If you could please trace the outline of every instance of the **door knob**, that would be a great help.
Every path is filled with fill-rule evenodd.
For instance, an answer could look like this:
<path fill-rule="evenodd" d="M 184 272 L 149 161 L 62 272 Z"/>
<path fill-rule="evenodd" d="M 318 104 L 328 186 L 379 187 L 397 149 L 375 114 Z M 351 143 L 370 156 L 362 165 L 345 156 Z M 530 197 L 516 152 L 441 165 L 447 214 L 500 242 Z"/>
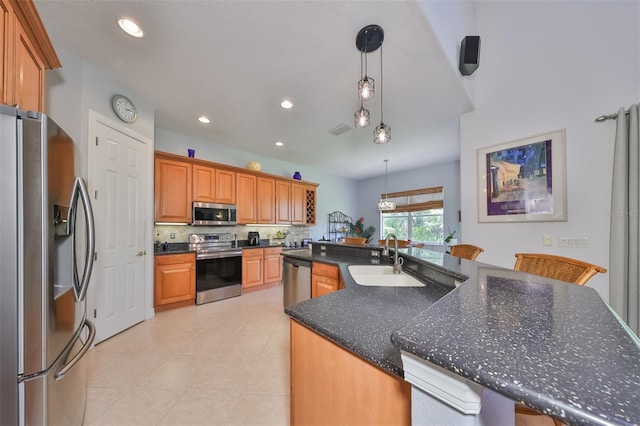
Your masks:
<path fill-rule="evenodd" d="M 142 250 L 138 252 L 137 255 L 138 256 L 142 256 L 146 255 L 146 251 L 147 250 L 143 251 Z"/>

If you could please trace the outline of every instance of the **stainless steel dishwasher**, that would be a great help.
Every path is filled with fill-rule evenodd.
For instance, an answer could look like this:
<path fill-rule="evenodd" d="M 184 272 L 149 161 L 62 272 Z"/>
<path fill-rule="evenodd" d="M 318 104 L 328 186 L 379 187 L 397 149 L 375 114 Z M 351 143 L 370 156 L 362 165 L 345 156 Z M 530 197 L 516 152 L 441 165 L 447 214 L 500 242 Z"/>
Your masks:
<path fill-rule="evenodd" d="M 311 268 L 312 262 L 285 256 L 283 259 L 283 294 L 284 308 L 311 298 Z"/>

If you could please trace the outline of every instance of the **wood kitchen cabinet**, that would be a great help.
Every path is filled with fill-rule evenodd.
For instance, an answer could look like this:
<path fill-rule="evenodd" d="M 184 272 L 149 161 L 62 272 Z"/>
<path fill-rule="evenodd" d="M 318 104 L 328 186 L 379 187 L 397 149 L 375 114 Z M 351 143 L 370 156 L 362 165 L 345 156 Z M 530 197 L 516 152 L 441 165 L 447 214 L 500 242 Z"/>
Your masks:
<path fill-rule="evenodd" d="M 291 210 L 292 212 L 292 200 L 291 196 L 292 190 L 292 185 L 290 182 L 282 181 L 276 181 L 276 214 L 275 223 L 282 224 L 288 224 L 292 223 Z"/>
<path fill-rule="evenodd" d="M 281 247 L 270 247 L 264 249 L 264 274 L 263 278 L 264 284 L 279 283 L 282 281 L 282 259 L 281 255 L 282 249 Z"/>
<path fill-rule="evenodd" d="M 191 163 L 164 158 L 156 154 L 155 163 L 155 222 L 172 223 L 191 223 L 192 187 L 192 165 Z"/>
<path fill-rule="evenodd" d="M 0 84 L 1 104 L 18 105 L 22 110 L 44 111 L 45 69 L 59 68 L 61 65 L 32 0 L 9 1 L 0 0 L 0 11 L 2 15 L 0 33 L 0 46 L 2 57 Z"/>
<path fill-rule="evenodd" d="M 256 176 L 251 174 L 236 173 L 236 181 L 237 197 L 236 195 L 237 220 L 238 224 L 257 223 L 256 208 Z"/>
<path fill-rule="evenodd" d="M 257 248 L 255 249 L 243 249 L 242 260 L 242 288 L 243 292 L 252 287 L 262 285 L 264 281 L 263 276 L 264 249 Z"/>
<path fill-rule="evenodd" d="M 292 224 L 304 225 L 307 224 L 306 217 L 307 219 L 306 195 L 307 187 L 304 185 L 292 183 L 291 186 L 291 208 L 290 219 Z"/>
<path fill-rule="evenodd" d="M 215 163 L 164 152 L 156 151 L 156 222 L 177 223 L 191 223 L 191 206 L 193 201 L 236 205 L 236 220 L 239 225 L 256 223 L 276 224 L 316 225 L 316 196 L 317 184 L 272 175 L 256 171 L 242 169 L 228 165 Z"/>
<path fill-rule="evenodd" d="M 242 288 L 243 292 L 251 291 L 269 287 L 279 284 L 282 279 L 282 259 L 281 257 L 282 247 L 267 247 L 265 248 L 247 248 L 243 249 L 242 262 Z"/>
<path fill-rule="evenodd" d="M 224 204 L 236 204 L 236 173 L 232 171 L 217 169 L 211 167 L 193 164 L 193 201 Z"/>
<path fill-rule="evenodd" d="M 319 262 L 312 262 L 312 277 L 311 281 L 312 298 L 318 297 L 338 290 L 342 288 L 342 284 L 340 279 L 338 266 L 334 265 L 331 265 Z"/>
<path fill-rule="evenodd" d="M 257 223 L 268 224 L 275 224 L 275 180 L 270 178 L 258 177 L 256 182 L 257 186 L 257 202 L 256 206 L 257 214 Z"/>
<path fill-rule="evenodd" d="M 305 194 L 306 200 L 305 204 L 306 212 L 305 223 L 308 225 L 316 225 L 316 194 L 317 186 L 306 185 L 305 190 Z"/>
<path fill-rule="evenodd" d="M 176 307 L 190 305 L 195 303 L 195 297 L 196 293 L 195 288 L 195 253 L 156 256 L 154 259 L 155 266 L 154 271 L 154 307 L 156 311 L 164 310 Z"/>

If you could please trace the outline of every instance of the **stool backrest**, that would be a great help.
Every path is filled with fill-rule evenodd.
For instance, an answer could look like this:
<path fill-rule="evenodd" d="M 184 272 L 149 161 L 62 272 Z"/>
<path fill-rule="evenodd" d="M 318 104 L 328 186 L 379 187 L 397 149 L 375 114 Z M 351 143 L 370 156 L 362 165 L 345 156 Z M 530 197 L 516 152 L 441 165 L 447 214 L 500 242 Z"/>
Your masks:
<path fill-rule="evenodd" d="M 525 272 L 550 278 L 564 281 L 580 285 L 583 285 L 593 276 L 598 273 L 606 273 L 606 269 L 597 265 L 570 258 L 548 254 L 526 253 L 515 253 L 516 261 L 514 266 L 514 270 Z"/>

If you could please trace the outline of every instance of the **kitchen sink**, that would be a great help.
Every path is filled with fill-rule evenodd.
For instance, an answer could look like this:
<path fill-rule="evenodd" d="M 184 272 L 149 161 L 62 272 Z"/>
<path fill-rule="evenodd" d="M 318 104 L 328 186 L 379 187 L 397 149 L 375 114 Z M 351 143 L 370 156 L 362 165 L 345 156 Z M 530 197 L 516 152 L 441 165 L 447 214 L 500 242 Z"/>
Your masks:
<path fill-rule="evenodd" d="M 399 274 L 393 274 L 393 266 L 379 265 L 349 265 L 348 269 L 351 276 L 357 284 L 365 286 L 403 287 L 422 287 L 426 285 L 415 278 L 403 272 Z"/>

